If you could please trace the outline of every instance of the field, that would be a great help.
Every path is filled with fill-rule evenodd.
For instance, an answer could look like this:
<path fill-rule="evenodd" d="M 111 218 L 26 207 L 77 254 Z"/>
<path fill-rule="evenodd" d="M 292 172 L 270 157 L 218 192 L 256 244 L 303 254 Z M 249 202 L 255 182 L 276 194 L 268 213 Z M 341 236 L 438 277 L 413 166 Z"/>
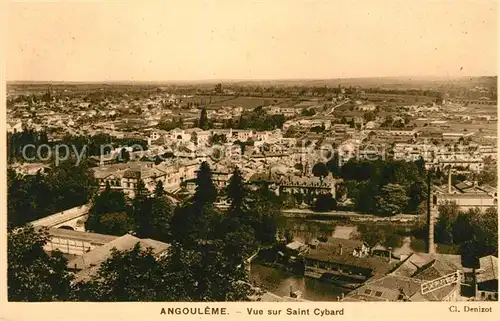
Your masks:
<path fill-rule="evenodd" d="M 221 96 L 220 96 L 195 96 L 183 100 L 187 102 L 199 103 L 205 105 L 209 109 L 217 109 L 224 106 L 239 107 L 246 109 L 253 109 L 259 106 L 267 106 L 273 104 L 280 105 L 280 106 L 288 104 L 292 100 L 283 98 L 272 98 L 250 97 Z"/>

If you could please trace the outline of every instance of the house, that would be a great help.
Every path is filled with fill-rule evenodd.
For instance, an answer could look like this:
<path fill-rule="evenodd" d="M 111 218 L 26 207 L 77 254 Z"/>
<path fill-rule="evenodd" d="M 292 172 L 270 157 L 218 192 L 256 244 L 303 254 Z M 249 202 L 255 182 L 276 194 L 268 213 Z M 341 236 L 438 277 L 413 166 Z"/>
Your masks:
<path fill-rule="evenodd" d="M 105 188 L 108 183 L 111 189 L 116 189 L 121 190 L 130 197 L 134 197 L 138 182 L 141 180 L 144 182 L 146 188 L 149 192 L 153 191 L 158 181 L 166 182 L 167 173 L 150 162 L 130 162 L 128 163 L 121 163 L 108 166 L 99 167 L 93 169 L 94 175 L 98 182 L 101 190 Z"/>
<path fill-rule="evenodd" d="M 335 276 L 347 282 L 359 285 L 376 275 L 384 275 L 397 265 L 397 261 L 379 257 L 369 256 L 369 246 L 364 242 L 360 240 L 353 240 L 347 239 L 333 238 L 327 243 L 319 243 L 315 249 L 311 248 L 305 257 L 305 275 L 308 276 L 318 278 L 326 276 Z"/>
<path fill-rule="evenodd" d="M 343 300 L 352 302 L 367 301 L 388 301 L 392 302 L 405 301 L 456 301 L 460 292 L 461 275 L 464 269 L 461 264 L 461 257 L 456 255 L 418 253 L 413 253 L 391 272 L 382 277 L 370 280 L 358 288 L 349 293 Z M 452 275 L 458 271 L 461 272 L 457 282 L 453 282 L 449 284 L 430 292 L 423 292 L 422 289 L 424 284 L 442 277 Z"/>
<path fill-rule="evenodd" d="M 68 262 L 68 268 L 76 272 L 75 277 L 72 281 L 73 282 L 89 281 L 98 272 L 100 265 L 112 256 L 112 250 L 114 249 L 122 251 L 132 250 L 138 243 L 142 249 L 151 248 L 155 257 L 160 257 L 166 254 L 170 246 L 170 244 L 150 239 L 141 239 L 126 233 L 125 235 L 118 237 L 103 245 L 95 248 Z"/>
<path fill-rule="evenodd" d="M 482 300 L 489 300 L 498 301 L 498 258 L 494 256 L 491 255 L 480 258 L 479 262 L 481 267 L 476 271 L 476 298 Z"/>
<path fill-rule="evenodd" d="M 465 211 L 477 208 L 483 212 L 487 209 L 497 207 L 497 192 L 496 188 L 486 185 L 482 186 L 478 186 L 476 182 L 471 182 L 465 181 L 452 186 L 450 179 L 447 186 L 434 186 L 432 190 L 432 205 L 438 205 L 451 202 L 457 204 L 460 208 L 460 210 Z"/>
<path fill-rule="evenodd" d="M 286 176 L 281 178 L 277 183 L 279 187 L 279 194 L 293 194 L 302 193 L 303 195 L 308 194 L 312 194 L 317 195 L 322 194 L 326 194 L 330 193 L 335 198 L 335 187 L 336 181 L 330 176 L 323 179 L 319 177 L 307 177 L 292 175 L 290 176 Z"/>
<path fill-rule="evenodd" d="M 309 249 L 309 247 L 305 244 L 301 242 L 297 241 L 292 241 L 294 242 L 289 243 L 286 245 L 286 249 L 293 255 L 302 255 L 307 253 Z"/>

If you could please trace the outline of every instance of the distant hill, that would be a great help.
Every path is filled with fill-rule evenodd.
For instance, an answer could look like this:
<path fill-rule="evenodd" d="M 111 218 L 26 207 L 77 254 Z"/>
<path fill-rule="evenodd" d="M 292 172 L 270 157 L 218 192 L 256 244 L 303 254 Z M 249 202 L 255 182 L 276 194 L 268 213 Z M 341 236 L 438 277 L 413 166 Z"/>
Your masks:
<path fill-rule="evenodd" d="M 294 86 L 317 87 L 336 87 L 340 85 L 344 87 L 354 86 L 367 87 L 414 89 L 431 88 L 453 86 L 469 87 L 471 88 L 477 86 L 496 87 L 497 81 L 497 76 L 486 76 L 482 77 L 381 77 L 359 78 L 317 79 L 300 79 L 252 80 L 207 80 L 185 81 L 122 81 L 100 82 L 83 82 L 41 81 L 37 82 L 27 81 L 7 81 L 7 88 L 18 87 L 47 88 L 48 84 L 55 87 L 73 87 L 87 88 L 112 87 L 116 86 L 121 87 L 145 87 L 147 88 L 165 86 L 198 86 L 202 87 L 211 86 L 221 82 L 224 86 L 238 85 L 239 86 L 280 86 L 287 87 Z"/>

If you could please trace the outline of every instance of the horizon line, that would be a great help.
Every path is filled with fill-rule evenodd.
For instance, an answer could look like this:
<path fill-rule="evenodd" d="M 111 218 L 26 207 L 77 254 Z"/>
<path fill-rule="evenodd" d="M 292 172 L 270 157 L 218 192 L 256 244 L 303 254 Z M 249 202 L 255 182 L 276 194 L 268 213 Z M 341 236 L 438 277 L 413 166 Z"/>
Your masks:
<path fill-rule="evenodd" d="M 86 83 L 105 84 L 108 83 L 178 83 L 221 82 L 258 82 L 281 81 L 289 82 L 296 81 L 323 81 L 346 80 L 379 79 L 403 79 L 412 80 L 435 79 L 452 79 L 475 78 L 491 78 L 498 77 L 498 75 L 493 75 L 442 75 L 444 76 L 432 75 L 394 76 L 368 76 L 350 77 L 328 78 L 216 78 L 194 79 L 153 80 L 136 80 L 132 79 L 126 80 L 50 80 L 6 80 L 6 83 Z"/>

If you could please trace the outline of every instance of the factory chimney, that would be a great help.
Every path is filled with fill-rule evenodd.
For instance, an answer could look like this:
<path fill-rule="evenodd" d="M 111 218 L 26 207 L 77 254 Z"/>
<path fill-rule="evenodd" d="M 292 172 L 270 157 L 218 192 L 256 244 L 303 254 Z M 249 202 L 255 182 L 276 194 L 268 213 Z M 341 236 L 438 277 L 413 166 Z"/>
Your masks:
<path fill-rule="evenodd" d="M 430 170 L 427 174 L 427 213 L 428 235 L 428 253 L 431 254 L 435 253 L 434 234 L 434 222 L 432 213 L 431 208 L 431 201 L 430 201 L 432 196 L 431 189 L 431 175 Z"/>
<path fill-rule="evenodd" d="M 452 186 L 451 171 L 451 165 L 448 170 L 448 194 L 451 194 L 452 193 L 451 184 Z"/>

